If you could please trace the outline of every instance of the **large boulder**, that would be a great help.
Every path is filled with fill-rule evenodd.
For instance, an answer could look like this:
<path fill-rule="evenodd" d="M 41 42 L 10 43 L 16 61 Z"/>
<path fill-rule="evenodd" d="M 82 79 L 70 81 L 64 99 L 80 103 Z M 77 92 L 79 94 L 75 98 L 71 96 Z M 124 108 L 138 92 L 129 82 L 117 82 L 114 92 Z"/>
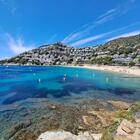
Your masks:
<path fill-rule="evenodd" d="M 124 119 L 120 125 L 117 130 L 117 132 L 114 138 L 114 140 L 140 140 L 140 125 L 139 120 L 137 120 L 134 122 L 129 121 L 125 119 Z"/>
<path fill-rule="evenodd" d="M 63 131 L 49 131 L 51 132 L 47 131 L 49 132 L 42 133 L 37 140 L 94 140 L 92 136 L 79 135 L 77 136 L 69 132 Z"/>

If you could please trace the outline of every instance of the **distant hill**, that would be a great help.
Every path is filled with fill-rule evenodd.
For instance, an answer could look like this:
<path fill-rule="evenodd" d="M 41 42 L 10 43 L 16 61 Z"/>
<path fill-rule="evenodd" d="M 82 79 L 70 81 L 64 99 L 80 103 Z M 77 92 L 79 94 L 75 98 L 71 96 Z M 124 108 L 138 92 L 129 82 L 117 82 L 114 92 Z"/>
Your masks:
<path fill-rule="evenodd" d="M 5 65 L 63 65 L 74 64 L 72 65 L 81 64 L 94 64 L 115 65 L 127 65 L 131 66 L 140 65 L 140 35 L 135 35 L 137 36 L 126 37 L 113 40 L 106 43 L 102 45 L 86 47 L 84 48 L 76 48 L 65 45 L 61 43 L 57 43 L 49 45 L 45 45 L 41 46 L 38 48 L 21 54 L 15 57 L 1 61 L 0 60 L 0 64 Z"/>

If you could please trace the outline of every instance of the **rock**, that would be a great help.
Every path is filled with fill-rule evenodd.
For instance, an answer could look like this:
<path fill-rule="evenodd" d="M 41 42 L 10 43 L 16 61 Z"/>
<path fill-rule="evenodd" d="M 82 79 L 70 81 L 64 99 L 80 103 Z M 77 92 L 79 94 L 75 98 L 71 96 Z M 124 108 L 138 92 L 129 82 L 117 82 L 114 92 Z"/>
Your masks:
<path fill-rule="evenodd" d="M 84 132 L 80 132 L 79 135 L 89 136 L 93 136 L 91 137 L 95 140 L 101 140 L 102 136 L 102 133 L 96 134 L 91 133 L 91 132 L 86 131 Z"/>
<path fill-rule="evenodd" d="M 15 125 L 14 127 L 10 128 L 8 133 L 7 138 L 13 137 L 16 133 L 22 129 L 27 127 L 31 125 L 31 121 L 26 121 Z"/>
<path fill-rule="evenodd" d="M 131 140 L 140 140 L 140 128 L 136 128 L 136 130 L 133 136 L 133 139 Z M 140 126 L 139 125 L 139 127 L 140 127 Z"/>
<path fill-rule="evenodd" d="M 87 131 L 91 131 L 95 133 L 99 133 L 102 128 L 102 123 L 100 119 L 95 115 L 91 114 L 87 114 L 87 116 L 83 116 L 82 119 L 83 117 L 83 125 L 85 129 L 84 132 L 86 130 Z"/>
<path fill-rule="evenodd" d="M 123 120 L 119 127 L 118 126 L 117 132 L 114 138 L 114 140 L 140 140 L 140 123 L 135 122 L 131 122 L 127 120 Z"/>
<path fill-rule="evenodd" d="M 74 140 L 94 140 L 91 136 L 87 136 L 79 135 L 81 136 L 76 136 L 78 137 Z"/>
<path fill-rule="evenodd" d="M 100 134 L 91 134 L 91 135 L 94 139 L 95 140 L 101 140 L 102 136 L 102 133 L 98 133 Z"/>
<path fill-rule="evenodd" d="M 89 111 L 88 113 L 98 116 L 96 117 L 99 118 L 101 120 L 102 124 L 102 125 L 106 126 L 110 125 L 113 121 L 116 115 L 116 112 L 112 112 L 102 111 Z"/>
<path fill-rule="evenodd" d="M 140 109 L 136 112 L 135 117 L 135 119 L 139 119 L 140 121 Z"/>
<path fill-rule="evenodd" d="M 85 124 L 89 126 L 94 125 L 96 125 L 97 121 L 96 117 L 94 116 L 83 116 L 83 120 Z"/>
<path fill-rule="evenodd" d="M 54 105 L 48 105 L 48 109 L 53 110 L 55 110 L 57 107 Z"/>
<path fill-rule="evenodd" d="M 120 134 L 133 134 L 135 132 L 136 126 L 135 124 L 125 119 L 124 119 L 118 128 L 117 133 Z"/>
<path fill-rule="evenodd" d="M 109 103 L 115 107 L 115 108 L 123 110 L 127 110 L 131 105 L 132 104 L 124 102 L 122 101 L 108 101 L 108 103 Z"/>
<path fill-rule="evenodd" d="M 51 132 L 47 131 L 49 132 L 42 133 L 37 140 L 94 140 L 92 136 L 79 135 L 77 136 L 69 132 L 63 131 L 49 131 Z"/>

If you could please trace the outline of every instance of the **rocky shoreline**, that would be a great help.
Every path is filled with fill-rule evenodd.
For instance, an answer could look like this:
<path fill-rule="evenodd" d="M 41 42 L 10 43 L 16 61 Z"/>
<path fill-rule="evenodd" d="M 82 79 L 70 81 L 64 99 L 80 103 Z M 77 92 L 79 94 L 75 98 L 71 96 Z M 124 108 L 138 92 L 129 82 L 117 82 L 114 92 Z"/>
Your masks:
<path fill-rule="evenodd" d="M 91 100 L 87 100 L 76 103 L 72 105 L 68 105 L 64 104 L 54 103 L 44 100 L 44 101 L 40 100 L 38 101 L 26 101 L 26 103 L 22 103 L 18 105 L 16 104 L 11 107 L 7 107 L 0 110 L 1 115 L 0 120 L 2 126 L 0 126 L 0 130 L 4 130 L 0 136 L 0 140 L 33 140 L 40 139 L 40 137 L 44 136 L 43 133 L 49 135 L 53 133 L 55 137 L 57 135 L 53 132 L 59 132 L 63 134 L 68 132 L 70 135 L 74 137 L 74 140 L 77 140 L 78 138 L 83 136 L 83 139 L 88 136 L 87 140 L 93 139 L 97 140 L 96 138 L 103 140 L 112 140 L 110 139 L 120 140 L 120 134 L 124 131 L 128 130 L 127 132 L 123 133 L 125 135 L 130 135 L 129 137 L 133 136 L 133 134 L 139 134 L 139 130 L 140 126 L 139 122 L 140 116 L 140 104 L 139 102 L 132 104 L 121 101 L 111 101 Z M 130 123 L 132 127 L 132 123 L 134 123 L 133 130 L 129 132 L 129 125 Z M 124 119 L 126 124 L 125 129 L 120 130 L 124 126 Z M 41 140 L 51 140 L 46 138 L 45 138 Z M 32 106 L 29 107 L 29 104 L 32 104 Z M 122 126 L 121 121 L 123 124 Z"/>

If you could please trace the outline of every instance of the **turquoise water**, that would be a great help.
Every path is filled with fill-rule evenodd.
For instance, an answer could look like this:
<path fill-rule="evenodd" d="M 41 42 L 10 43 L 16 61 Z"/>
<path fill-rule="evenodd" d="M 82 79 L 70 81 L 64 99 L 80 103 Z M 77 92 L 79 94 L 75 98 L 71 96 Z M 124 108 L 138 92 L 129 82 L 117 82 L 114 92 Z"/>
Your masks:
<path fill-rule="evenodd" d="M 53 101 L 64 102 L 71 102 L 84 99 L 93 99 L 114 100 L 118 100 L 133 101 L 140 100 L 140 78 L 133 77 L 129 77 L 126 75 L 110 73 L 87 69 L 79 68 L 57 67 L 45 67 L 23 66 L 11 66 L 7 67 L 2 65 L 0 68 L 0 104 L 3 105 L 12 104 L 16 102 L 23 101 L 30 98 L 38 98 L 42 99 L 46 98 Z"/>

